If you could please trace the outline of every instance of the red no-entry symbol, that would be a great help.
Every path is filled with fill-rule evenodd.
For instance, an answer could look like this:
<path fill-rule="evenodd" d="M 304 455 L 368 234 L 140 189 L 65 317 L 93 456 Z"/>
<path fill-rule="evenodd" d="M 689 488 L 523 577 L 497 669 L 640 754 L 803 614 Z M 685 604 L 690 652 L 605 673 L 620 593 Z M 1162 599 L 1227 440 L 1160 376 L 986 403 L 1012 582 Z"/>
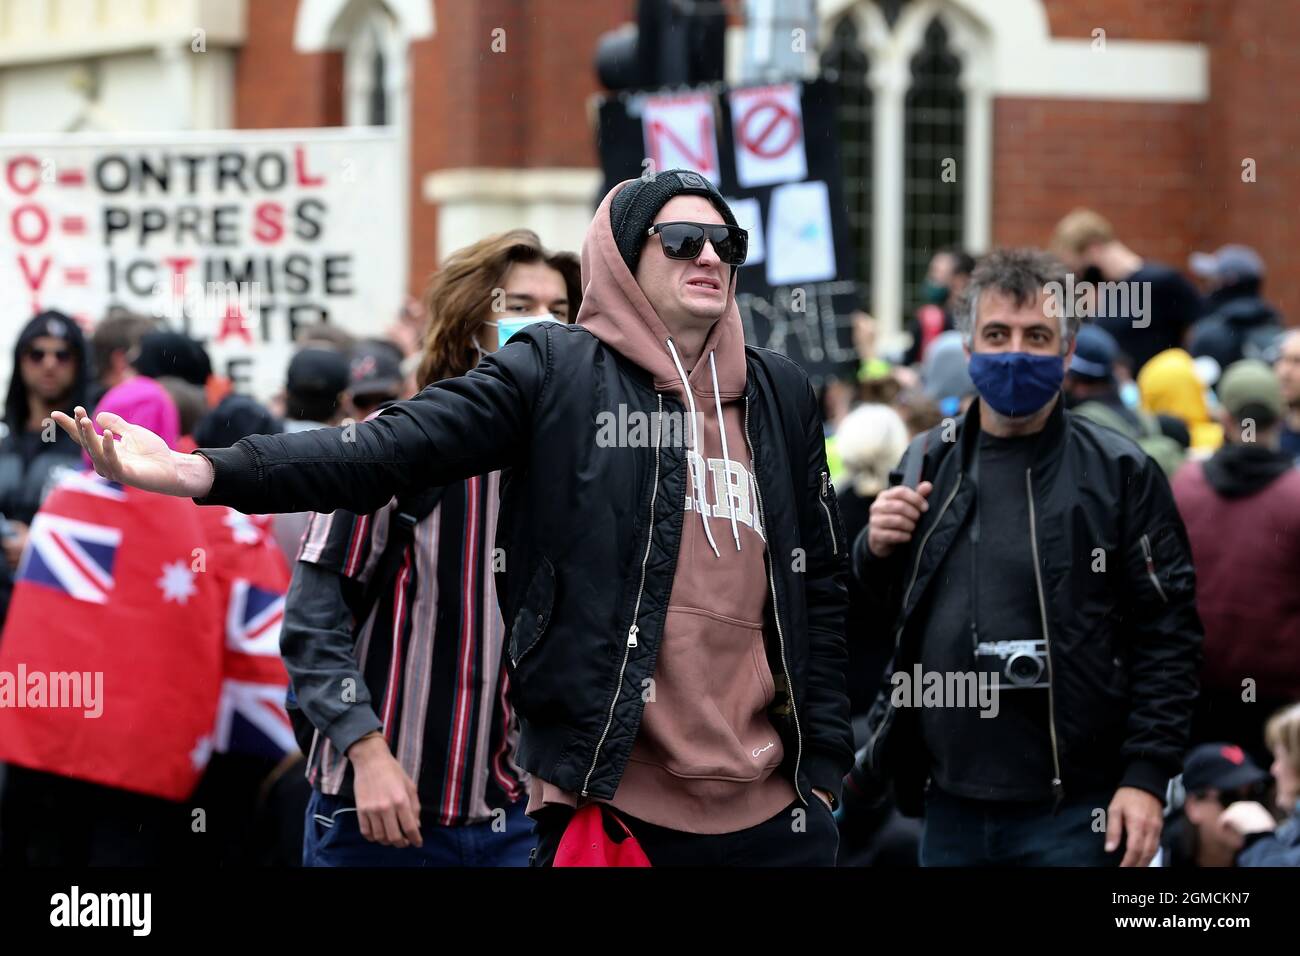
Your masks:
<path fill-rule="evenodd" d="M 741 118 L 739 129 L 740 145 L 762 159 L 772 159 L 780 156 L 796 143 L 800 134 L 799 117 L 784 104 L 773 98 L 756 101 Z"/>

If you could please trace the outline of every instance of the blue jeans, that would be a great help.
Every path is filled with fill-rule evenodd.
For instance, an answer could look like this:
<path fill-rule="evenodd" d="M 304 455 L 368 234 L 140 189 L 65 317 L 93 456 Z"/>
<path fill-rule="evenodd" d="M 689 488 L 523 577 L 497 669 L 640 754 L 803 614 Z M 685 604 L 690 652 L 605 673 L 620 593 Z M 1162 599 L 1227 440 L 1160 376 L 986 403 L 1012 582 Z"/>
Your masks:
<path fill-rule="evenodd" d="M 368 841 L 361 834 L 355 808 L 352 803 L 314 789 L 306 811 L 303 854 L 303 865 L 325 867 L 485 867 L 526 866 L 534 842 L 532 822 L 525 814 L 525 799 L 505 809 L 505 831 L 493 832 L 493 821 L 455 827 L 430 825 L 424 820 L 421 824 L 422 847 L 392 847 Z"/>
<path fill-rule="evenodd" d="M 1123 842 L 1115 852 L 1104 852 L 1104 816 L 1095 812 L 1107 809 L 1112 793 L 1079 796 L 1065 800 L 1055 814 L 1051 802 L 1029 804 L 982 801 L 953 796 L 932 786 L 927 794 L 925 817 L 920 849 L 920 865 L 927 867 L 1023 866 L 1115 867 L 1122 858 Z"/>

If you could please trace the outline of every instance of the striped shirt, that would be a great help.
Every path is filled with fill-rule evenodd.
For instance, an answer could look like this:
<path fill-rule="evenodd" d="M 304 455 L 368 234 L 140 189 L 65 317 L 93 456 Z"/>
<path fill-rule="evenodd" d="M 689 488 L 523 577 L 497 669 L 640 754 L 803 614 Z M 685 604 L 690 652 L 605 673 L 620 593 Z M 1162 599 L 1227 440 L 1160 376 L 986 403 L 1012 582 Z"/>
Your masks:
<path fill-rule="evenodd" d="M 381 595 L 357 635 L 355 658 L 391 751 L 417 787 L 424 819 L 445 827 L 480 822 L 526 795 L 525 774 L 514 761 L 519 726 L 508 700 L 508 682 L 503 653 L 505 630 L 497 602 L 492 565 L 498 506 L 499 472 L 448 485 L 435 510 L 417 525 L 392 585 Z M 384 551 L 396 499 L 375 514 L 359 516 L 343 511 L 312 515 L 303 537 L 298 560 L 326 567 L 357 583 L 356 594 L 365 588 Z M 309 756 L 307 778 L 324 793 L 351 795 L 351 771 L 346 758 L 318 731 Z"/>

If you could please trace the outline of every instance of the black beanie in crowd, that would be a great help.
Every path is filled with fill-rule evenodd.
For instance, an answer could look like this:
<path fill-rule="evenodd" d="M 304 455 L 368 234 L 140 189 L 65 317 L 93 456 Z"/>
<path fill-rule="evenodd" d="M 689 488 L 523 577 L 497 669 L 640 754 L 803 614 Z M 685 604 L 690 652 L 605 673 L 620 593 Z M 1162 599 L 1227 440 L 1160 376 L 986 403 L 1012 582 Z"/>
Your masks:
<path fill-rule="evenodd" d="M 615 195 L 610 205 L 611 227 L 618 249 L 630 272 L 635 274 L 641 251 L 647 239 L 647 232 L 657 214 L 670 199 L 680 194 L 699 195 L 708 198 L 728 225 L 738 226 L 732 211 L 718 191 L 707 178 L 698 173 L 682 169 L 673 169 L 661 172 L 654 176 L 637 178 Z"/>

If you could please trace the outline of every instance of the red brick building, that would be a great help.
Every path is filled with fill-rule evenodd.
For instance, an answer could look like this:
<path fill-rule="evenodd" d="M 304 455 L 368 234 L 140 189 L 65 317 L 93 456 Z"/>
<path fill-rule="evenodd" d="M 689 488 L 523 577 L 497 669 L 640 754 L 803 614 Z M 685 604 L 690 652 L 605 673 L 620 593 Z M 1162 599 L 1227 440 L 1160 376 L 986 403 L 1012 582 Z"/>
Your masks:
<path fill-rule="evenodd" d="M 901 315 L 932 247 L 957 240 L 977 252 L 995 244 L 1045 243 L 1055 220 L 1075 206 L 1089 205 L 1111 218 L 1123 239 L 1140 253 L 1184 267 L 1189 253 L 1231 241 L 1255 245 L 1270 266 L 1267 292 L 1290 317 L 1300 313 L 1300 267 L 1294 211 L 1300 204 L 1300 20 L 1289 0 L 818 0 L 805 74 L 833 68 L 842 88 L 846 186 L 861 278 L 877 315 Z M 180 0 L 163 6 L 140 0 L 0 0 L 0 131 L 45 132 L 102 127 L 197 129 L 390 124 L 409 144 L 400 170 L 409 252 L 407 286 L 416 292 L 443 253 L 485 233 L 517 224 L 534 227 L 551 245 L 576 247 L 600 182 L 592 133 L 593 53 L 600 34 L 634 17 L 635 0 Z M 733 0 L 727 77 L 737 79 L 746 29 L 744 1 Z M 55 81 L 86 89 L 83 73 L 94 80 L 94 110 L 64 91 L 40 93 Z M 205 56 L 186 56 L 197 24 L 205 29 Z M 940 180 L 940 158 L 955 159 L 955 181 Z"/>

